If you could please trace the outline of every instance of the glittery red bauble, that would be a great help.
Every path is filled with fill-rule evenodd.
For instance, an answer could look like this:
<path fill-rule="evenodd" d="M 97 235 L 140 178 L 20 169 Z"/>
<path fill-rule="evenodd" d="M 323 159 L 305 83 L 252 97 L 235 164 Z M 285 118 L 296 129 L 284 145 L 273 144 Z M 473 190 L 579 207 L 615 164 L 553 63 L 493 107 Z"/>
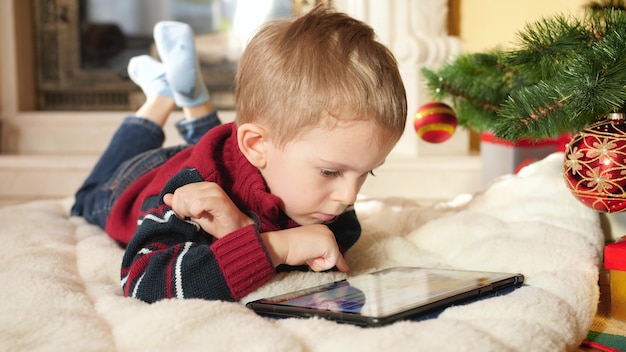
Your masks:
<path fill-rule="evenodd" d="M 415 131 L 422 140 L 432 143 L 440 143 L 446 141 L 454 134 L 457 124 L 457 118 L 455 113 L 451 107 L 444 103 L 440 102 L 430 102 L 421 106 L 417 111 L 413 119 Z"/>
<path fill-rule="evenodd" d="M 608 119 L 591 125 L 573 137 L 569 143 L 565 152 L 564 169 L 564 178 L 573 195 L 583 203 L 595 210 L 608 213 L 619 212 L 626 210 L 626 124 L 623 113 L 609 114 Z"/>

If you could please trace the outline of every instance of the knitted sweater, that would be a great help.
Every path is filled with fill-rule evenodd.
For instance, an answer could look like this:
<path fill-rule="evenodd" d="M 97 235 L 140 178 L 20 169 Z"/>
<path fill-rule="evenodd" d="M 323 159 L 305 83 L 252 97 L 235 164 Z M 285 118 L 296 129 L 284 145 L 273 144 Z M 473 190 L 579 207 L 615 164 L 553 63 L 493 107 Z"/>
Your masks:
<path fill-rule="evenodd" d="M 275 277 L 275 271 L 259 233 L 284 229 L 299 226 L 280 209 L 281 200 L 270 193 L 259 171 L 249 163 L 238 147 L 236 136 L 236 127 L 232 123 L 216 127 L 207 133 L 197 144 L 178 153 L 164 164 L 142 176 L 125 190 L 114 206 L 107 220 L 106 233 L 127 247 L 122 263 L 121 276 L 124 295 L 151 302 L 166 298 L 200 298 L 212 300 L 238 300 Z M 163 196 L 186 184 L 203 181 L 215 182 L 221 186 L 236 206 L 254 220 L 255 224 L 241 228 L 219 239 L 214 238 L 192 221 L 178 218 L 169 207 L 163 203 Z M 353 210 L 340 216 L 334 223 L 328 225 L 333 232 L 342 251 L 346 250 L 355 243 L 360 235 L 360 225 Z"/>

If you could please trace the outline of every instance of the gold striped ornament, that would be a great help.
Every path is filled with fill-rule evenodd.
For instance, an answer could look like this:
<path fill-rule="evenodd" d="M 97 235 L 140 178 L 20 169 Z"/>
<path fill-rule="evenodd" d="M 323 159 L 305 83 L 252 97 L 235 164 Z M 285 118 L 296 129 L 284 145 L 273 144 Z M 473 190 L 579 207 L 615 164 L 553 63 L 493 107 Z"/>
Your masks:
<path fill-rule="evenodd" d="M 432 101 L 425 104 L 419 108 L 414 116 L 413 122 L 414 128 L 418 136 L 423 140 L 430 143 L 441 143 L 451 138 L 455 131 L 457 126 L 457 119 L 456 114 L 450 106 L 444 103 Z"/>

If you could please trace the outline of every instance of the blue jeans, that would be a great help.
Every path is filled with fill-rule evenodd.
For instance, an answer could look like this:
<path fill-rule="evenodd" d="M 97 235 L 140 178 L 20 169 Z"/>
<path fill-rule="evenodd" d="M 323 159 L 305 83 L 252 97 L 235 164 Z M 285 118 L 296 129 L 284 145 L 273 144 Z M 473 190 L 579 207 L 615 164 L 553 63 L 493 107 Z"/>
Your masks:
<path fill-rule="evenodd" d="M 196 143 L 208 131 L 221 123 L 215 111 L 205 116 L 192 120 L 184 120 L 176 124 L 176 128 L 187 144 L 168 148 L 162 148 L 165 137 L 162 127 L 152 121 L 134 116 L 126 117 L 112 138 L 108 146 L 83 184 L 75 194 L 75 202 L 71 210 L 71 215 L 84 217 L 88 222 L 104 228 L 109 214 L 116 201 L 126 188 L 145 173 L 157 167 L 182 150 Z"/>

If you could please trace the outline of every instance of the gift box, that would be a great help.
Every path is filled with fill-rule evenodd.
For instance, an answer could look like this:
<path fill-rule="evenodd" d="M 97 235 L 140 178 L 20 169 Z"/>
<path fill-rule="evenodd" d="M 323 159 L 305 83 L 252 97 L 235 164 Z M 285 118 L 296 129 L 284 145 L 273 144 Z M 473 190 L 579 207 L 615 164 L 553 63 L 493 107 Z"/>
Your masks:
<path fill-rule="evenodd" d="M 626 237 L 622 237 L 622 241 L 616 242 L 612 244 L 605 246 L 604 251 L 604 267 L 609 270 L 610 284 L 611 315 L 613 318 L 626 321 Z"/>
<path fill-rule="evenodd" d="M 538 140 L 522 139 L 515 142 L 496 137 L 491 133 L 483 131 L 480 135 L 480 143 L 482 170 L 482 185 L 487 186 L 498 176 L 517 173 L 521 168 L 535 161 L 540 160 L 549 155 L 555 152 L 564 151 L 567 144 L 571 139 L 571 135 L 565 134 L 556 138 Z"/>

